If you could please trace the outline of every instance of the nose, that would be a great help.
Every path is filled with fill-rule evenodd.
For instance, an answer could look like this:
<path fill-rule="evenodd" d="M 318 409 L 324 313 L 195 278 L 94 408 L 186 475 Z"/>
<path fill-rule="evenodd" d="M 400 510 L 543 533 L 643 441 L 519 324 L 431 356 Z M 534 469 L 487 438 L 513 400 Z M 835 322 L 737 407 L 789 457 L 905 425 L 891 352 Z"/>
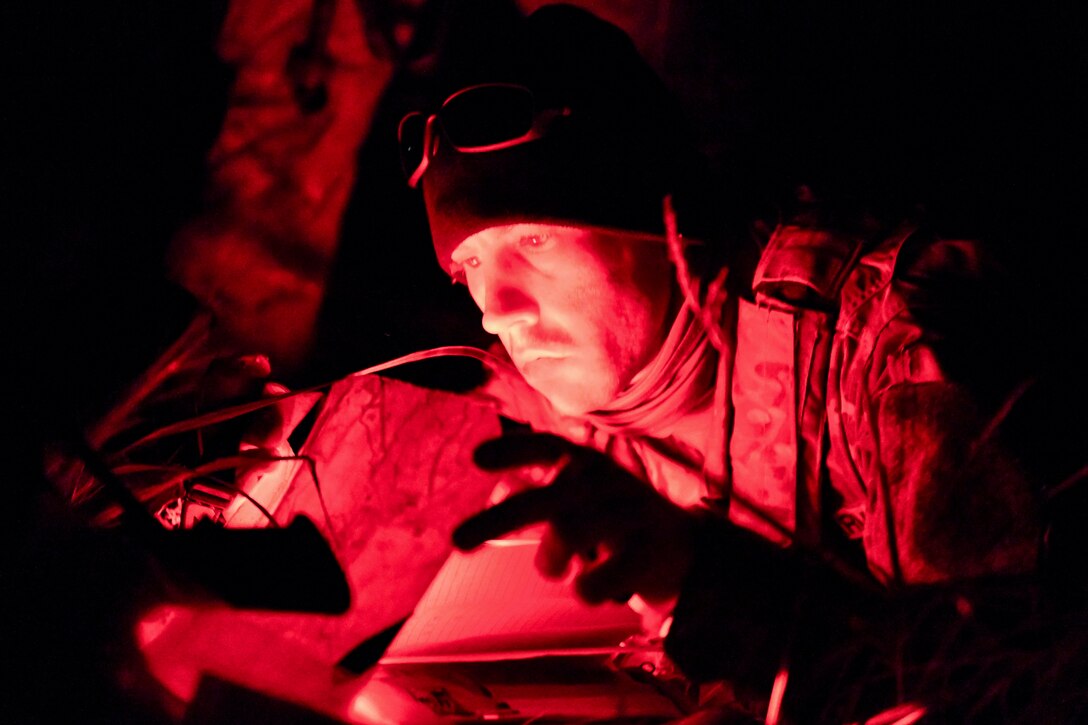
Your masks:
<path fill-rule="evenodd" d="M 539 307 L 535 298 L 525 285 L 496 274 L 486 285 L 482 309 L 482 326 L 487 332 L 500 336 L 519 326 L 533 326 L 539 319 Z"/>

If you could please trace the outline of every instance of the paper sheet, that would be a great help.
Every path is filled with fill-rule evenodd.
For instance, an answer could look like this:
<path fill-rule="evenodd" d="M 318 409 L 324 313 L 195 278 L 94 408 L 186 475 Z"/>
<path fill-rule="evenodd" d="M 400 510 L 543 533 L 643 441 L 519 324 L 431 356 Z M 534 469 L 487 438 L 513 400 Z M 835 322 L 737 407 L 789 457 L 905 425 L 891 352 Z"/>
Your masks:
<path fill-rule="evenodd" d="M 454 552 L 436 576 L 411 617 L 388 650 L 382 662 L 497 659 L 522 657 L 543 654 L 597 653 L 614 650 L 626 637 L 639 631 L 640 618 L 630 607 L 617 604 L 587 605 L 576 598 L 569 581 L 553 581 L 542 578 L 533 565 L 538 539 L 522 535 L 517 538 L 490 542 L 469 554 Z"/>

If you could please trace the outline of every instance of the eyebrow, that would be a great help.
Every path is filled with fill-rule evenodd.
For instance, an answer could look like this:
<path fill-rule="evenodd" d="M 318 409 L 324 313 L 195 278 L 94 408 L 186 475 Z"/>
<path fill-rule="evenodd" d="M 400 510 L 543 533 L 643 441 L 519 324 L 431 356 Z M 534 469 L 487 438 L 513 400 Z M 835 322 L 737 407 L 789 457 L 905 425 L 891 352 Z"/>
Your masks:
<path fill-rule="evenodd" d="M 475 248 L 471 246 L 465 247 L 466 242 L 461 242 L 463 243 L 454 248 L 450 254 L 450 258 L 453 263 L 459 265 L 463 263 L 457 259 L 459 258 L 462 260 L 469 257 L 476 256 L 478 252 Z"/>

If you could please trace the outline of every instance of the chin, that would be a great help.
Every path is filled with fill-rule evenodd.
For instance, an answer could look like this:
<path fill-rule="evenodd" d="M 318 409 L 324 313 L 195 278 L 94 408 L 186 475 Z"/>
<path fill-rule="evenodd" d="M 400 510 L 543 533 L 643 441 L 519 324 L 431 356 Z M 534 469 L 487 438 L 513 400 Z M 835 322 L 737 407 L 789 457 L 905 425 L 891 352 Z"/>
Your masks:
<path fill-rule="evenodd" d="M 558 413 L 568 416 L 581 416 L 603 408 L 615 397 L 611 386 L 604 385 L 590 387 L 581 382 L 566 385 L 560 384 L 555 381 L 537 381 L 529 380 L 530 385 L 544 396 Z"/>
<path fill-rule="evenodd" d="M 584 415 L 600 407 L 600 406 L 567 395 L 559 394 L 551 394 L 541 391 L 545 398 L 547 398 L 555 411 L 565 416 L 572 416 L 576 417 Z"/>

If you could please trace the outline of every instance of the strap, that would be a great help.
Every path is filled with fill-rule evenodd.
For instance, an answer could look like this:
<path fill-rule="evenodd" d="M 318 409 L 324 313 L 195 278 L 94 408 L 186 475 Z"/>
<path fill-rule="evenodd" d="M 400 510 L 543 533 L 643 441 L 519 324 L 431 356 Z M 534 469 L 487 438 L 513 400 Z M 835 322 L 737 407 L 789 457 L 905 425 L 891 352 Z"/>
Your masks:
<path fill-rule="evenodd" d="M 861 239 L 825 230 L 789 225 L 778 227 L 769 240 L 754 274 L 753 287 L 758 302 L 776 301 L 805 308 L 830 309 L 837 307 L 841 289 L 860 256 L 864 246 Z"/>

